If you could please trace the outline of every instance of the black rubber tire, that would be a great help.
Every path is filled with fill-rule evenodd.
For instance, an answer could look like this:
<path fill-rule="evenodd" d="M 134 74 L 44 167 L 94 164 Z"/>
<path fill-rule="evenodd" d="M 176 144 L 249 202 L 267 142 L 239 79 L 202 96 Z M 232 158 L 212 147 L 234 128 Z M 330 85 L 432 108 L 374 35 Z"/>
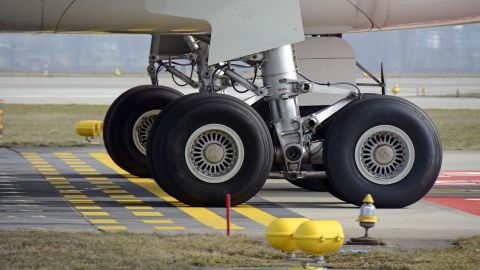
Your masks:
<path fill-rule="evenodd" d="M 169 87 L 161 86 L 144 85 L 135 87 L 127 91 L 118 97 L 109 108 L 105 117 L 103 136 L 105 147 L 112 160 L 121 168 L 133 175 L 141 177 L 150 177 L 145 155 L 138 150 L 133 142 L 132 129 L 137 119 L 144 113 L 151 110 L 163 110 L 167 105 L 183 95 L 182 93 Z"/>
<path fill-rule="evenodd" d="M 245 202 L 255 195 L 263 186 L 269 174 L 273 158 L 273 145 L 268 129 L 262 119 L 255 110 L 240 100 L 224 95 L 198 93 L 184 96 L 168 106 L 156 120 L 149 135 L 147 150 L 147 159 L 153 177 L 163 190 L 183 203 L 193 206 L 225 206 L 225 194 L 230 193 L 232 205 L 237 205 Z M 212 123 L 224 125 L 234 130 L 242 140 L 244 147 L 244 161 L 238 172 L 230 179 L 221 183 L 208 183 L 197 178 L 188 168 L 185 157 L 185 147 L 190 136 L 201 127 Z"/>
<path fill-rule="evenodd" d="M 370 194 L 374 197 L 376 206 L 382 208 L 401 208 L 415 203 L 428 193 L 434 184 L 440 171 L 442 160 L 442 152 L 441 143 L 435 126 L 425 113 L 413 104 L 403 99 L 389 96 L 371 96 L 367 98 L 356 100 L 338 113 L 329 129 L 324 150 L 325 167 L 331 186 L 339 196 L 356 205 L 361 205 L 365 195 Z M 415 158 L 412 169 L 403 179 L 396 183 L 388 185 L 380 185 L 367 180 L 360 172 L 355 162 L 355 146 L 360 137 L 369 129 L 380 125 L 389 125 L 398 128 L 407 134 L 411 140 L 415 149 Z"/>

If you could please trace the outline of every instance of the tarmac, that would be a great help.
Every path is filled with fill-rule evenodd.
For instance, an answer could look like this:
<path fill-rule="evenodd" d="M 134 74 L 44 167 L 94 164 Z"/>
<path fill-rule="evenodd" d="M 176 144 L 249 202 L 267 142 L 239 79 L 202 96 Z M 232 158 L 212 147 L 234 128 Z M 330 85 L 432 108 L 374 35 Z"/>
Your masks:
<path fill-rule="evenodd" d="M 135 77 L 1 77 L 0 92 L 0 98 L 7 103 L 34 104 L 86 104 L 109 105 L 122 93 L 132 87 L 139 85 L 150 84 L 149 78 L 145 76 Z M 454 97 L 458 91 L 462 94 L 471 94 L 480 95 L 480 77 L 465 77 L 453 78 L 447 77 L 407 78 L 388 78 L 388 91 L 397 83 L 401 88 L 400 96 L 409 100 L 424 109 L 438 108 L 447 109 L 480 109 L 480 98 Z M 179 87 L 175 85 L 169 76 L 160 76 L 159 84 L 177 89 L 186 94 L 198 92 L 190 87 Z M 327 95 L 318 101 L 318 105 L 332 104 L 340 97 L 333 95 Z M 252 93 L 239 94 L 231 89 L 227 89 L 226 93 L 233 95 L 245 100 L 252 97 Z M 378 88 L 362 88 L 362 91 L 380 93 Z M 361 78 L 357 82 L 371 82 L 366 78 Z M 426 97 L 422 96 L 422 89 L 425 89 Z"/>
<path fill-rule="evenodd" d="M 0 229 L 30 229 L 80 231 L 187 233 L 225 233 L 227 225 L 225 208 L 188 207 L 163 192 L 153 180 L 134 177 L 116 166 L 105 152 L 103 145 L 75 148 L 0 148 Z M 379 223 L 370 231 L 372 235 L 384 239 L 391 247 L 408 248 L 418 248 L 450 245 L 456 238 L 480 235 L 480 152 L 446 151 L 442 172 L 435 186 L 424 200 L 403 209 L 378 209 Z M 326 192 L 311 192 L 298 188 L 283 180 L 269 180 L 259 194 L 245 204 L 232 208 L 232 234 L 244 234 L 260 237 L 264 235 L 266 226 L 273 220 L 280 217 L 306 217 L 312 219 L 338 219 L 343 227 L 347 238 L 360 236 L 364 233 L 356 221 L 359 211 L 358 207 L 339 201 Z"/>

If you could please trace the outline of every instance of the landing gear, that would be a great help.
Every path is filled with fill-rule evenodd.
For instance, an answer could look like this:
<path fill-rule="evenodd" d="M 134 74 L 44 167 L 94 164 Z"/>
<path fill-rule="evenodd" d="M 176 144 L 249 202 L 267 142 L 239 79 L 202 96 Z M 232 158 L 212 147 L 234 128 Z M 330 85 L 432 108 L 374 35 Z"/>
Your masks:
<path fill-rule="evenodd" d="M 354 101 L 337 116 L 327 136 L 324 152 L 326 170 L 332 189 L 347 201 L 361 206 L 364 195 L 371 193 L 375 199 L 376 206 L 386 208 L 398 208 L 410 205 L 421 199 L 430 190 L 437 178 L 440 170 L 442 158 L 442 149 L 438 134 L 431 120 L 419 109 L 414 105 L 400 98 L 379 96 Z"/>
<path fill-rule="evenodd" d="M 225 195 L 230 192 L 232 205 L 240 204 L 251 198 L 262 188 L 269 174 L 273 157 L 273 145 L 268 129 L 258 114 L 249 106 L 237 99 L 229 96 L 214 94 L 193 94 L 180 98 L 169 106 L 156 121 L 148 139 L 147 156 L 152 175 L 161 188 L 180 201 L 193 206 L 223 206 L 225 202 Z"/>
<path fill-rule="evenodd" d="M 106 150 L 115 163 L 128 172 L 134 175 L 142 177 L 146 177 L 150 176 L 146 161 L 146 143 L 149 130 L 156 116 L 170 103 L 183 95 L 179 91 L 163 86 L 157 86 L 145 85 L 133 88 L 126 92 L 116 99 L 107 112 L 104 122 L 104 134 L 103 134 Z"/>

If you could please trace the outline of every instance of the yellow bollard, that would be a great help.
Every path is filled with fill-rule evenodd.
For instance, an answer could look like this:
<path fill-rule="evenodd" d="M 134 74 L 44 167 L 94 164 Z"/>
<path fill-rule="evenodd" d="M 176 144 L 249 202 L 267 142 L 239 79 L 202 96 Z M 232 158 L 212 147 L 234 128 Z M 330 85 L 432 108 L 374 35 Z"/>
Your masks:
<path fill-rule="evenodd" d="M 299 249 L 295 243 L 294 234 L 298 227 L 303 223 L 310 220 L 306 218 L 279 218 L 270 223 L 271 224 L 267 227 L 266 236 L 267 240 L 272 247 L 279 250 L 283 251 L 287 253 L 289 258 L 293 258 L 295 251 Z"/>
<path fill-rule="evenodd" d="M 322 257 L 326 254 L 336 253 L 343 246 L 344 240 L 344 233 L 341 224 L 335 220 L 321 220 L 319 221 L 309 221 L 304 223 L 299 226 L 294 235 L 294 238 L 298 248 L 309 254 L 319 257 Z"/>
<path fill-rule="evenodd" d="M 0 138 L 3 138 L 3 126 L 4 120 L 3 122 L 4 110 L 4 101 L 0 99 Z"/>
<path fill-rule="evenodd" d="M 396 85 L 392 88 L 392 92 L 394 95 L 398 95 L 399 94 L 401 89 L 400 88 L 398 84 L 394 84 Z"/>
<path fill-rule="evenodd" d="M 101 136 L 103 132 L 103 122 L 98 120 L 85 120 L 77 123 L 75 129 L 76 133 L 81 136 L 88 138 L 86 139 L 88 140 L 94 137 Z"/>

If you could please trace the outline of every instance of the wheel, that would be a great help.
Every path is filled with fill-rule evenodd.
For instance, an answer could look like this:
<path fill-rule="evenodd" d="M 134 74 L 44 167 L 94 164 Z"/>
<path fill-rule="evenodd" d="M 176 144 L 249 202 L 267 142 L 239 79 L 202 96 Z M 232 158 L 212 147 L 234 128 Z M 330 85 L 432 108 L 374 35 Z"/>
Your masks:
<path fill-rule="evenodd" d="M 146 161 L 146 142 L 149 130 L 155 119 L 162 109 L 170 103 L 184 94 L 174 89 L 162 86 L 145 85 L 132 88 L 124 93 L 116 99 L 110 107 L 105 117 L 103 137 L 106 150 L 114 162 L 124 170 L 134 175 L 141 177 L 149 177 L 150 175 Z"/>
<path fill-rule="evenodd" d="M 310 191 L 322 192 L 329 191 L 324 185 L 328 185 L 327 180 L 322 178 L 308 178 L 304 179 L 291 180 L 287 179 L 287 181 L 296 186 Z M 271 118 L 269 106 L 268 102 L 264 99 L 260 99 L 251 106 L 257 111 L 268 126 L 271 122 Z M 300 110 L 302 116 L 306 116 L 321 110 L 325 106 L 310 106 L 306 107 L 302 106 L 301 105 Z M 318 166 L 314 166 L 310 164 L 302 164 L 301 170 L 308 171 L 319 171 L 322 165 Z M 276 140 L 276 134 L 275 130 L 273 126 L 269 126 L 269 130 L 272 137 L 275 145 L 279 146 L 278 140 Z M 272 170 L 278 171 L 282 171 L 283 166 L 273 161 Z"/>
<path fill-rule="evenodd" d="M 273 144 L 267 127 L 259 115 L 249 106 L 243 102 L 230 96 L 213 94 L 199 94 L 186 95 L 170 104 L 156 120 L 148 139 L 147 154 L 148 164 L 155 180 L 164 191 L 182 202 L 192 206 L 225 206 L 225 194 L 230 192 L 232 205 L 237 205 L 245 202 L 256 194 L 263 186 L 269 174 L 273 158 Z"/>
<path fill-rule="evenodd" d="M 325 168 L 332 187 L 339 196 L 356 205 L 361 205 L 365 195 L 370 194 L 374 197 L 376 206 L 386 208 L 401 208 L 415 203 L 428 193 L 438 176 L 441 167 L 442 155 L 441 145 L 437 130 L 427 115 L 410 102 L 396 97 L 380 96 L 373 96 L 355 101 L 338 113 L 328 131 L 324 151 Z"/>

